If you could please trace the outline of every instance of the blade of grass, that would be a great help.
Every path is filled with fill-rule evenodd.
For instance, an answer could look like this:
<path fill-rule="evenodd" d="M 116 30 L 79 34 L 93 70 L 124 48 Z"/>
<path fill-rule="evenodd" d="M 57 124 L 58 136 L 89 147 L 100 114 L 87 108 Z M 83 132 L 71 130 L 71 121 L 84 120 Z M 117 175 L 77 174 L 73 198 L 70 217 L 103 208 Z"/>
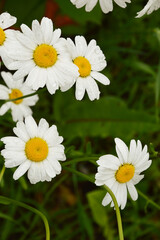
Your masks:
<path fill-rule="evenodd" d="M 159 121 L 159 102 L 160 88 L 160 62 L 159 60 L 158 70 L 156 78 L 155 87 L 155 107 L 156 119 L 158 123 Z"/>
<path fill-rule="evenodd" d="M 0 196 L 0 203 L 2 203 L 6 201 L 6 202 L 10 202 L 11 205 L 11 203 L 24 208 L 30 211 L 31 211 L 39 216 L 43 220 L 46 232 L 46 240 L 50 240 L 50 231 L 48 221 L 44 214 L 35 208 L 32 207 L 22 202 L 2 196 Z"/>
<path fill-rule="evenodd" d="M 65 175 L 59 179 L 60 180 L 56 182 L 46 194 L 45 198 L 42 204 L 43 207 L 47 202 L 47 201 L 56 188 L 69 176 L 67 175 Z M 29 228 L 27 232 L 22 236 L 20 240 L 22 240 L 26 239 L 28 235 L 29 235 L 36 224 L 38 220 L 38 216 L 35 216 L 33 220 L 32 219 L 32 224 Z"/>

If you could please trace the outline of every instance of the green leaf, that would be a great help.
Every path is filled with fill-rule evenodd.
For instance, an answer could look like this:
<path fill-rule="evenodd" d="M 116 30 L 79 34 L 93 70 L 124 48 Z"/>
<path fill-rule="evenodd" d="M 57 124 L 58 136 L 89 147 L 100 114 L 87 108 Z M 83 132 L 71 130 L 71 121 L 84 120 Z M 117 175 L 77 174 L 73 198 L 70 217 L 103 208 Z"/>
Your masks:
<path fill-rule="evenodd" d="M 157 74 L 156 78 L 155 89 L 155 95 L 156 105 L 157 105 L 159 101 L 160 87 L 160 62 L 159 62 Z M 158 108 L 160 107 L 158 106 L 157 106 Z"/>
<path fill-rule="evenodd" d="M 104 208 L 101 203 L 104 196 L 105 196 L 106 192 L 105 190 L 94 190 L 96 191 L 89 192 L 87 195 L 88 202 L 93 216 L 94 221 L 100 226 L 103 227 L 105 227 L 107 223 L 107 216 L 105 210 L 104 212 Z"/>
<path fill-rule="evenodd" d="M 11 221 L 12 222 L 16 224 L 18 224 L 16 220 L 15 222 L 15 219 L 11 217 L 6 214 L 2 213 L 0 213 L 0 218 Z"/>
<path fill-rule="evenodd" d="M 91 238 L 91 240 L 95 238 L 94 237 L 93 227 L 90 219 L 82 204 L 79 204 L 78 207 L 78 212 L 81 224 L 85 230 L 90 240 Z"/>
<path fill-rule="evenodd" d="M 93 191 L 88 193 L 87 196 L 88 201 L 92 214 L 94 221 L 103 229 L 103 233 L 106 238 L 106 239 L 110 240 L 114 239 L 113 236 L 114 231 L 113 230 L 111 224 L 109 224 L 109 221 L 107 212 L 107 208 L 105 208 L 102 204 L 102 200 L 106 193 L 106 191 L 104 190 L 95 190 Z"/>
<path fill-rule="evenodd" d="M 0 204 L 2 204 L 7 205 L 11 203 L 10 200 L 9 200 L 2 196 L 0 196 Z"/>
<path fill-rule="evenodd" d="M 139 70 L 151 75 L 155 78 L 156 77 L 156 73 L 155 72 L 150 65 L 147 64 L 137 60 L 138 61 L 135 61 L 131 63 L 133 67 Z"/>
<path fill-rule="evenodd" d="M 157 28 L 153 31 L 155 31 L 157 39 L 160 45 L 160 29 L 158 28 Z"/>
<path fill-rule="evenodd" d="M 128 139 L 134 136 L 135 134 L 152 133 L 160 130 L 160 125 L 156 123 L 155 117 L 143 111 L 131 109 L 127 107 L 125 102 L 118 98 L 114 97 L 103 97 L 99 100 L 94 102 L 87 100 L 77 101 L 73 99 L 73 95 L 66 94 L 65 101 L 59 103 L 58 99 L 63 97 L 57 95 L 56 98 L 58 98 L 54 102 L 59 113 L 54 116 L 58 116 L 57 122 L 61 118 L 60 127 L 61 131 L 66 139 L 69 135 L 70 138 L 91 136 L 92 137 L 96 137 L 96 136 L 105 138 L 109 136 L 116 137 L 118 136 L 124 138 L 126 135 Z"/>

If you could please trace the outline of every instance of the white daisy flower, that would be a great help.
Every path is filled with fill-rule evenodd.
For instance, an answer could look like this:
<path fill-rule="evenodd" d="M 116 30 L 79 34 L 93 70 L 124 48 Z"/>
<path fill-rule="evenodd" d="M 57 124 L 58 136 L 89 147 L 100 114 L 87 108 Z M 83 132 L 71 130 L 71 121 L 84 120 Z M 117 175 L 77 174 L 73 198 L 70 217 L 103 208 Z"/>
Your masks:
<path fill-rule="evenodd" d="M 130 0 L 99 0 L 99 2 L 100 6 L 102 10 L 105 14 L 109 12 L 113 11 L 113 2 L 114 2 L 121 7 L 124 8 L 127 6 L 126 3 L 130 3 L 132 1 Z M 94 8 L 98 1 L 98 0 L 70 0 L 77 8 L 81 8 L 81 7 L 85 6 L 85 10 L 88 12 L 90 12 Z"/>
<path fill-rule="evenodd" d="M 44 16 L 40 24 L 36 19 L 32 23 L 32 30 L 24 24 L 21 25 L 22 32 L 16 31 L 17 44 L 12 45 L 8 51 L 8 55 L 15 61 L 8 66 L 10 70 L 17 70 L 13 76 L 16 79 L 21 78 L 28 75 L 26 79 L 26 84 L 36 90 L 45 86 L 45 84 L 50 94 L 54 94 L 56 90 L 60 87 L 62 91 L 68 90 L 74 83 L 74 79 L 78 74 L 78 69 L 71 61 L 65 47 L 65 39 L 60 38 L 61 32 L 60 28 L 53 31 L 53 24 L 51 20 Z"/>
<path fill-rule="evenodd" d="M 104 75 L 99 72 L 100 71 L 101 71 L 105 68 L 107 64 L 105 58 L 105 57 L 99 46 L 97 45 L 95 40 L 91 40 L 89 44 L 87 46 L 87 42 L 83 36 L 76 36 L 75 39 L 75 45 L 74 43 L 69 37 L 67 40 L 67 47 L 73 62 L 79 69 L 79 76 L 75 79 L 76 81 L 76 99 L 81 101 L 84 96 L 86 90 L 88 94 L 90 100 L 99 99 L 100 92 L 97 84 L 95 80 L 99 81 L 100 82 L 105 85 L 109 85 L 110 83 L 109 79 Z"/>
<path fill-rule="evenodd" d="M 150 14 L 154 11 L 159 9 L 160 7 L 160 0 L 149 0 L 143 9 L 139 12 L 138 12 L 136 17 L 138 18 L 143 16 L 143 15 L 147 13 L 148 14 Z"/>
<path fill-rule="evenodd" d="M 147 148 L 146 144 L 142 150 L 142 145 L 140 141 L 131 140 L 129 149 L 121 139 L 117 138 L 115 140 L 116 146 L 116 150 L 118 157 L 111 155 L 107 155 L 101 156 L 97 162 L 99 166 L 98 171 L 95 176 L 96 180 L 95 183 L 97 186 L 106 185 L 111 189 L 115 196 L 117 200 L 119 207 L 120 205 L 123 210 L 127 201 L 127 188 L 131 197 L 134 201 L 138 199 L 138 194 L 136 189 L 134 185 L 140 182 L 140 180 L 145 176 L 139 174 L 148 168 L 149 168 L 152 162 L 149 158 L 149 153 L 147 152 Z M 115 206 L 108 192 L 101 203 L 105 206 L 111 202 L 111 207 Z"/>
<path fill-rule="evenodd" d="M 0 99 L 3 100 L 9 100 L 25 96 L 26 95 L 34 93 L 36 91 L 31 90 L 31 88 L 27 86 L 23 83 L 23 79 L 22 79 L 15 81 L 14 81 L 11 73 L 7 72 L 2 72 L 1 74 L 7 86 L 7 87 L 3 85 L 0 84 Z M 34 106 L 38 100 L 38 95 L 34 95 L 29 97 L 13 101 L 8 101 L 1 106 L 0 109 L 0 116 L 4 115 L 9 109 L 11 109 L 11 113 L 12 115 L 13 121 L 23 120 L 23 118 L 27 116 L 32 114 L 32 111 L 30 107 L 28 106 Z"/>
<path fill-rule="evenodd" d="M 8 28 L 16 23 L 17 19 L 17 18 L 10 15 L 9 13 L 5 12 L 0 15 L 0 57 L 1 57 L 3 61 L 6 66 L 12 62 L 12 59 L 8 56 L 7 56 L 6 52 L 8 47 L 12 41 L 15 41 L 14 37 L 14 33 L 15 31 L 10 29 L 6 29 Z"/>
<path fill-rule="evenodd" d="M 17 122 L 16 126 L 13 130 L 17 137 L 5 137 L 0 140 L 5 143 L 5 148 L 0 152 L 5 159 L 5 167 L 10 168 L 19 166 L 14 173 L 13 177 L 15 181 L 18 179 L 28 171 L 28 177 L 31 183 L 34 184 L 40 181 L 49 181 L 61 172 L 61 166 L 59 162 L 66 160 L 64 152 L 64 146 L 62 145 L 63 137 L 59 136 L 56 125 L 49 126 L 48 122 L 42 118 L 39 123 L 38 126 L 32 116 L 25 117 L 25 123 L 21 121 Z"/>

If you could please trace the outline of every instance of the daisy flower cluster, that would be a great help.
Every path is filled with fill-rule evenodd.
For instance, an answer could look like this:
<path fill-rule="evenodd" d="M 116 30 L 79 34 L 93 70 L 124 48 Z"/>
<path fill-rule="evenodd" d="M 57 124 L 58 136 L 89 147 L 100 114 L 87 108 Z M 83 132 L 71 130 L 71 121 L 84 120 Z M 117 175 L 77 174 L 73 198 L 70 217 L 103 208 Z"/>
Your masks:
<path fill-rule="evenodd" d="M 90 100 L 99 99 L 100 92 L 96 80 L 107 86 L 110 82 L 108 78 L 100 72 L 105 68 L 107 64 L 104 55 L 94 39 L 88 44 L 83 36 L 77 36 L 75 39 L 75 43 L 70 39 L 65 39 L 61 37 L 61 29 L 53 29 L 53 22 L 48 17 L 43 17 L 40 23 L 36 20 L 33 20 L 31 30 L 27 25 L 23 24 L 21 26 L 21 31 L 10 29 L 5 29 L 16 23 L 16 18 L 7 13 L 2 13 L 0 16 L 0 55 L 5 66 L 10 70 L 15 71 L 12 77 L 9 73 L 3 73 L 2 77 L 7 85 L 8 89 L 2 85 L 0 85 L 0 99 L 8 102 L 4 104 L 0 107 L 0 115 L 5 114 L 8 109 L 11 109 L 12 116 L 14 121 L 22 120 L 22 118 L 33 113 L 29 107 L 35 105 L 39 97 L 35 96 L 25 99 L 22 97 L 33 93 L 40 88 L 46 87 L 50 94 L 54 94 L 56 90 L 66 91 L 76 84 L 76 99 L 80 100 L 84 97 L 85 91 L 87 92 Z M 22 98 L 14 101 L 13 100 L 17 98 Z"/>
<path fill-rule="evenodd" d="M 127 3 L 131 3 L 131 0 L 96 0 L 70 0 L 72 4 L 73 4 L 77 7 L 75 8 L 81 8 L 85 6 L 85 11 L 88 12 L 92 11 L 95 6 L 96 6 L 97 2 L 99 2 L 102 12 L 106 14 L 112 11 L 113 11 L 113 3 L 115 3 L 122 8 L 126 8 L 127 7 Z M 145 6 L 141 11 L 137 13 L 137 17 L 142 17 L 145 13 L 149 14 L 156 10 L 160 8 L 160 0 L 149 0 Z"/>
<path fill-rule="evenodd" d="M 86 91 L 90 100 L 92 101 L 100 98 L 100 92 L 97 81 L 104 85 L 110 85 L 110 80 L 100 71 L 104 70 L 107 64 L 104 54 L 93 38 L 88 44 L 84 36 L 76 36 L 74 40 L 61 37 L 61 29 L 54 29 L 52 20 L 44 16 L 41 21 L 33 20 L 31 28 L 24 24 L 20 26 L 21 31 L 7 28 L 16 23 L 16 18 L 7 13 L 0 14 L 0 55 L 5 66 L 14 73 L 2 71 L 1 75 L 5 85 L 0 84 L 0 100 L 4 101 L 0 108 L 0 116 L 4 115 L 8 110 L 11 110 L 13 121 L 17 122 L 13 130 L 15 136 L 2 137 L 1 141 L 5 144 L 5 148 L 0 152 L 5 160 L 5 167 L 10 168 L 17 167 L 13 176 L 14 180 L 17 180 L 27 172 L 28 178 L 32 184 L 45 181 L 50 181 L 63 170 L 59 161 L 65 161 L 66 157 L 64 152 L 63 137 L 59 135 L 56 125 L 51 125 L 42 117 L 38 125 L 32 116 L 32 111 L 30 107 L 35 105 L 39 99 L 36 91 L 40 88 L 46 87 L 50 94 L 55 94 L 56 90 L 67 91 L 75 84 L 75 96 L 77 100 L 83 100 Z M 119 206 L 123 209 L 127 201 L 127 190 L 134 201 L 138 196 L 135 186 L 144 176 L 140 174 L 152 164 L 147 151 L 147 145 L 142 150 L 142 145 L 140 141 L 131 140 L 129 149 L 122 140 L 115 138 L 117 157 L 108 154 L 100 157 L 97 163 L 99 165 L 98 170 L 95 176 L 95 184 L 98 186 L 105 185 L 111 189 L 116 197 Z M 78 8 L 86 6 L 86 11 L 91 11 L 99 0 L 70 0 Z M 104 0 L 100 0 L 100 6 L 105 14 L 113 10 L 113 1 Z M 110 203 L 113 208 L 114 204 L 108 192 L 101 203 L 105 206 Z M 149 5 L 144 11 L 139 13 L 139 17 L 146 12 L 150 13 L 153 9 L 157 9 L 159 4 L 153 6 Z M 130 0 L 114 0 L 121 7 L 126 7 L 126 3 L 130 3 Z"/>
<path fill-rule="evenodd" d="M 20 27 L 21 31 L 10 30 L 12 33 L 12 38 L 6 35 L 5 55 L 6 56 L 4 63 L 9 70 L 14 70 L 13 78 L 14 80 L 25 79 L 25 85 L 35 91 L 46 86 L 46 87 L 50 94 L 54 94 L 56 90 L 66 91 L 72 87 L 76 82 L 76 99 L 80 101 L 83 97 L 86 89 L 90 100 L 99 99 L 100 92 L 98 86 L 95 81 L 96 80 L 107 86 L 110 82 L 108 78 L 100 72 L 105 68 L 107 64 L 103 52 L 97 44 L 95 40 L 91 40 L 88 45 L 84 37 L 79 35 L 75 39 L 75 44 L 69 37 L 67 40 L 61 37 L 61 29 L 53 29 L 53 22 L 48 17 L 43 17 L 40 23 L 36 20 L 33 20 L 31 30 L 27 25 L 23 24 Z M 11 41 L 13 37 L 15 41 Z M 4 21 L 9 20 L 4 18 Z"/>
<path fill-rule="evenodd" d="M 38 100 L 37 90 L 46 86 L 49 93 L 54 94 L 57 90 L 66 91 L 76 84 L 76 99 L 81 100 L 84 96 L 86 90 L 90 100 L 99 99 L 100 93 L 96 80 L 105 85 L 110 83 L 109 79 L 104 74 L 100 73 L 107 65 L 104 54 L 97 44 L 95 40 L 91 40 L 88 45 L 86 39 L 82 36 L 75 36 L 75 42 L 70 39 L 64 39 L 61 35 L 61 29 L 53 29 L 53 22 L 48 17 L 43 17 L 41 21 L 33 20 L 31 28 L 24 24 L 20 26 L 21 31 L 17 30 L 5 30 L 16 22 L 16 18 L 7 13 L 0 14 L 0 40 L 1 38 L 0 47 L 2 60 L 5 66 L 10 70 L 14 71 L 13 75 L 12 73 L 3 71 L 1 75 L 6 85 L 0 84 L 0 100 L 5 101 L 0 108 L 0 116 L 4 115 L 10 108 L 13 120 L 18 124 L 13 130 L 17 137 L 5 137 L 0 140 L 5 143 L 5 148 L 1 153 L 5 160 L 5 166 L 9 168 L 14 167 L 18 167 L 13 176 L 15 180 L 21 177 L 24 173 L 28 171 L 28 177 L 31 183 L 35 184 L 40 181 L 49 181 L 61 172 L 61 166 L 58 161 L 65 161 L 64 147 L 62 144 L 63 138 L 59 136 L 56 126 L 52 125 L 49 129 L 49 125 L 45 119 L 41 119 L 38 125 L 36 123 L 32 116 L 31 118 L 32 111 L 30 107 L 35 105 Z"/>

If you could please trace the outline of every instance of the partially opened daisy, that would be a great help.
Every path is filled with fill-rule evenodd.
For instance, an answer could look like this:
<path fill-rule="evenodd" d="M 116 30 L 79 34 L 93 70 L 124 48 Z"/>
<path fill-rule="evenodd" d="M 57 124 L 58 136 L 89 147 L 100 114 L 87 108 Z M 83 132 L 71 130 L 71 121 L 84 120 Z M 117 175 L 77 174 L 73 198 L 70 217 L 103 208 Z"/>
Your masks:
<path fill-rule="evenodd" d="M 65 39 L 60 38 L 61 32 L 60 28 L 53 31 L 53 24 L 51 20 L 44 16 L 40 24 L 36 19 L 32 23 L 32 30 L 24 24 L 21 25 L 22 32 L 16 31 L 17 44 L 12 45 L 8 51 L 8 55 L 15 61 L 8 66 L 10 70 L 17 70 L 14 75 L 13 75 L 15 79 L 21 78 L 27 76 L 26 80 L 26 84 L 36 90 L 45 86 L 45 85 L 50 93 L 54 94 L 56 90 L 60 87 L 62 91 L 65 91 L 73 85 L 75 76 L 79 75 L 78 74 L 78 69 L 71 61 L 65 47 Z"/>
<path fill-rule="evenodd" d="M 109 85 L 110 83 L 109 79 L 104 75 L 99 71 L 101 71 L 105 68 L 107 64 L 105 58 L 105 57 L 99 46 L 97 45 L 95 40 L 91 40 L 88 45 L 84 37 L 82 36 L 76 36 L 75 39 L 75 45 L 74 43 L 69 37 L 67 40 L 67 47 L 73 62 L 79 69 L 79 76 L 75 78 L 76 84 L 76 99 L 78 100 L 82 100 L 86 90 L 87 92 L 90 100 L 99 99 L 100 92 L 97 84 L 95 80 L 96 80 L 105 85 Z"/>
<path fill-rule="evenodd" d="M 14 173 L 13 177 L 15 181 L 18 179 L 28 171 L 28 177 L 31 183 L 34 184 L 40 181 L 49 181 L 61 172 L 61 166 L 59 161 L 64 161 L 66 158 L 64 152 L 64 146 L 62 145 L 63 137 L 59 136 L 56 125 L 49 126 L 48 122 L 43 118 L 40 120 L 38 126 L 32 116 L 25 117 L 25 123 L 22 121 L 17 122 L 16 126 L 13 130 L 17 137 L 5 137 L 0 140 L 5 143 L 5 148 L 0 152 L 5 159 L 5 167 L 7 168 L 18 167 Z"/>
<path fill-rule="evenodd" d="M 107 13 L 112 11 L 113 9 L 113 2 L 114 2 L 121 7 L 124 8 L 127 6 L 126 3 L 130 3 L 132 1 L 130 0 L 99 0 L 99 2 L 101 8 L 104 13 Z M 85 6 L 85 10 L 88 12 L 89 12 L 94 8 L 98 1 L 98 0 L 70 0 L 77 8 L 81 8 L 81 7 Z"/>
<path fill-rule="evenodd" d="M 139 12 L 138 12 L 136 17 L 138 18 L 143 16 L 143 15 L 147 13 L 148 14 L 150 14 L 154 11 L 159 9 L 160 7 L 160 0 L 149 0 L 143 9 Z"/>
<path fill-rule="evenodd" d="M 0 56 L 2 59 L 5 65 L 8 66 L 12 61 L 8 55 L 7 57 L 6 51 L 12 42 L 15 41 L 14 34 L 14 30 L 8 29 L 6 29 L 10 27 L 16 23 L 17 19 L 16 17 L 10 15 L 9 13 L 5 12 L 0 15 Z"/>
<path fill-rule="evenodd" d="M 30 87 L 26 86 L 27 85 L 23 83 L 23 79 L 17 80 L 19 81 L 14 81 L 13 78 L 12 74 L 8 72 L 2 72 L 1 74 L 3 79 L 7 86 L 7 87 L 3 85 L 0 84 L 0 99 L 3 100 L 9 100 L 19 98 L 29 94 L 31 94 L 35 92 Z M 13 121 L 23 120 L 23 118 L 27 116 L 32 114 L 32 110 L 31 110 L 30 106 L 34 106 L 38 100 L 38 95 L 33 95 L 35 96 L 32 96 L 20 99 L 13 101 L 8 101 L 1 106 L 0 109 L 0 116 L 4 115 L 9 109 L 11 109 L 11 113 L 12 115 Z"/>
<path fill-rule="evenodd" d="M 95 184 L 98 186 L 105 185 L 109 187 L 112 191 L 116 197 L 119 207 L 120 205 L 123 210 L 127 201 L 127 188 L 131 197 L 134 201 L 138 199 L 138 194 L 136 189 L 134 185 L 140 182 L 140 180 L 145 176 L 139 174 L 151 166 L 152 161 L 149 158 L 149 153 L 147 152 L 147 148 L 146 144 L 142 150 L 142 145 L 140 141 L 131 140 L 129 149 L 121 139 L 117 138 L 115 140 L 116 146 L 116 150 L 118 157 L 109 154 L 107 155 L 101 156 L 97 162 L 99 166 L 98 171 L 95 176 L 96 179 Z M 108 192 L 101 203 L 105 206 L 111 202 L 111 207 L 115 206 Z"/>

